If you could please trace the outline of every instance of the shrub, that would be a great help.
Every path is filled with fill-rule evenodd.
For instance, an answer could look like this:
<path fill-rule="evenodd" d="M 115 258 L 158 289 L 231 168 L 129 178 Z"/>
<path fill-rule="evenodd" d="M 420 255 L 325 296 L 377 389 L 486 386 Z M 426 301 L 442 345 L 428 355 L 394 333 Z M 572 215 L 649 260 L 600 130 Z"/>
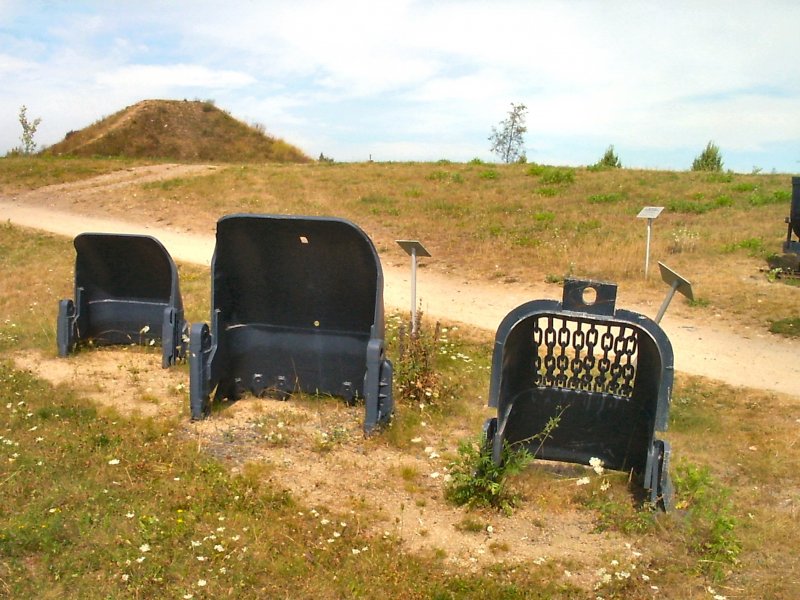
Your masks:
<path fill-rule="evenodd" d="M 566 184 L 570 184 L 574 182 L 574 169 L 564 168 L 565 169 L 552 167 L 546 169 L 541 176 L 541 181 L 546 184 L 553 184 L 557 185 Z"/>
<path fill-rule="evenodd" d="M 698 171 L 721 172 L 723 164 L 719 147 L 714 144 L 713 142 L 709 141 L 706 147 L 701 153 L 693 162 L 692 167 L 692 171 Z"/>
<path fill-rule="evenodd" d="M 598 162 L 593 165 L 596 170 L 619 168 L 622 167 L 619 157 L 615 153 L 613 145 L 610 145 L 605 152 L 602 158 Z"/>

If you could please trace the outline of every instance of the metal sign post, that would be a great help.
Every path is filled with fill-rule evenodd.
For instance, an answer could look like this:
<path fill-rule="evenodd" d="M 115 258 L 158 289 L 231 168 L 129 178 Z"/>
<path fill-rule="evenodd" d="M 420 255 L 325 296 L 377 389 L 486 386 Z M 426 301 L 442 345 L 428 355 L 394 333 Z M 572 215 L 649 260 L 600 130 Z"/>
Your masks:
<path fill-rule="evenodd" d="M 412 327 L 412 334 L 416 334 L 417 321 L 416 316 L 416 281 L 417 261 L 418 257 L 430 257 L 431 255 L 419 241 L 415 240 L 395 240 L 405 252 L 411 256 L 411 305 Z"/>
<path fill-rule="evenodd" d="M 662 280 L 670 286 L 670 290 L 667 295 L 655 319 L 656 323 L 659 323 L 666 311 L 676 291 L 687 297 L 688 299 L 693 300 L 693 293 L 691 283 L 672 270 L 662 263 L 658 262 L 661 274 Z"/>
<path fill-rule="evenodd" d="M 645 262 L 645 278 L 648 277 L 650 253 L 651 232 L 653 220 L 657 218 L 665 207 L 661 207 L 649 206 L 642 209 L 637 216 L 637 218 L 642 218 L 647 219 L 647 236 Z"/>

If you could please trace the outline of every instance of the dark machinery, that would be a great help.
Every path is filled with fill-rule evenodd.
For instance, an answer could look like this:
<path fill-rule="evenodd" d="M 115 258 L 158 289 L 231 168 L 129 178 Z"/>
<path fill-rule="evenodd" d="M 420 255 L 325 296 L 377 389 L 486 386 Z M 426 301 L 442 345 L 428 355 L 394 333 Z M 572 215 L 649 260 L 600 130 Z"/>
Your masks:
<path fill-rule="evenodd" d="M 497 417 L 488 420 L 485 426 L 486 439 L 496 463 L 501 463 L 504 444 L 525 447 L 541 459 L 588 464 L 593 457 L 602 460 L 604 467 L 632 473 L 647 493 L 650 501 L 668 510 L 672 501 L 672 487 L 668 473 L 670 450 L 668 442 L 657 439 L 654 432 L 666 430 L 673 380 L 673 353 L 670 341 L 657 323 L 643 315 L 622 309 L 615 310 L 616 284 L 567 279 L 564 284 L 562 301 L 536 300 L 519 306 L 506 316 L 497 330 L 493 356 L 489 406 L 497 408 Z M 549 419 L 559 416 L 560 422 L 543 443 L 535 437 L 546 429 Z"/>
<path fill-rule="evenodd" d="M 168 252 L 158 240 L 150 236 L 100 233 L 84 233 L 73 239 L 77 255 L 75 266 L 75 300 L 60 300 L 57 327 L 58 356 L 66 356 L 84 342 L 99 345 L 126 344 L 138 344 L 149 345 L 159 341 L 162 346 L 162 366 L 166 368 L 185 356 L 186 344 L 186 328 L 176 266 Z"/>
<path fill-rule="evenodd" d="M 211 324 L 194 324 L 190 337 L 190 404 L 192 419 L 202 419 L 210 409 L 211 399 L 238 399 L 246 390 L 257 396 L 270 393 L 285 397 L 296 391 L 340 396 L 350 401 L 363 397 L 366 411 L 364 430 L 368 433 L 387 420 L 393 412 L 391 363 L 385 358 L 384 339 L 383 273 L 373 243 L 361 229 L 346 220 L 332 218 L 238 214 L 224 217 L 217 222 L 216 246 L 212 264 Z"/>
<path fill-rule="evenodd" d="M 783 252 L 800 255 L 800 177 L 792 177 L 792 197 L 790 211 L 790 216 L 784 220 L 788 226 L 786 241 L 783 246 Z M 798 239 L 797 241 L 792 239 L 793 232 Z"/>

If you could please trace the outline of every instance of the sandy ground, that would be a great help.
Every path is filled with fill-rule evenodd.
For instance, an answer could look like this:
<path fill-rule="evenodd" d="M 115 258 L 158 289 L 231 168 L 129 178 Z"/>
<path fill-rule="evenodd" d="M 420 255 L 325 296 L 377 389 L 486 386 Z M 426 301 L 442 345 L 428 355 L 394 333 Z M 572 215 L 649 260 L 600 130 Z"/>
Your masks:
<path fill-rule="evenodd" d="M 86 231 L 147 234 L 158 238 L 177 261 L 209 266 L 214 247 L 213 235 L 201 235 L 176 228 L 160 227 L 107 218 L 100 209 L 92 213 L 91 202 L 81 202 L 82 198 L 93 197 L 143 182 L 204 173 L 215 168 L 207 165 L 157 165 L 123 170 L 75 183 L 54 185 L 13 196 L 0 196 L 0 221 L 36 228 L 71 237 Z M 800 342 L 747 328 L 734 331 L 731 324 L 719 317 L 716 322 L 692 320 L 668 311 L 661 324 L 672 342 L 677 370 L 725 382 L 731 385 L 763 389 L 800 397 L 797 382 L 800 378 Z M 427 316 L 449 322 L 460 322 L 493 333 L 505 315 L 516 306 L 533 299 L 556 297 L 561 292 L 555 286 L 473 282 L 420 268 L 418 272 L 417 295 Z M 384 297 L 387 308 L 410 308 L 410 268 L 384 264 Z M 654 305 L 618 305 L 653 317 L 660 306 Z M 70 202 L 58 201 L 67 196 Z M 64 206 L 74 207 L 65 211 Z"/>

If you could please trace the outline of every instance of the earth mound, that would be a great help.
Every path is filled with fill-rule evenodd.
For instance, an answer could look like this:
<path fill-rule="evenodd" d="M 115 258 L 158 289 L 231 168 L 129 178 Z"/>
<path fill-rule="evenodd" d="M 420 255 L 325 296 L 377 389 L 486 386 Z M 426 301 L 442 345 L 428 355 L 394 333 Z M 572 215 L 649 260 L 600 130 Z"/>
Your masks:
<path fill-rule="evenodd" d="M 98 156 L 112 156 L 190 161 L 233 162 L 308 162 L 309 158 L 299 149 L 280 139 L 267 135 L 261 125 L 251 126 L 236 119 L 226 112 L 216 107 L 212 101 L 145 100 L 126 108 L 81 130 L 68 132 L 64 139 L 43 152 L 49 155 Z"/>

